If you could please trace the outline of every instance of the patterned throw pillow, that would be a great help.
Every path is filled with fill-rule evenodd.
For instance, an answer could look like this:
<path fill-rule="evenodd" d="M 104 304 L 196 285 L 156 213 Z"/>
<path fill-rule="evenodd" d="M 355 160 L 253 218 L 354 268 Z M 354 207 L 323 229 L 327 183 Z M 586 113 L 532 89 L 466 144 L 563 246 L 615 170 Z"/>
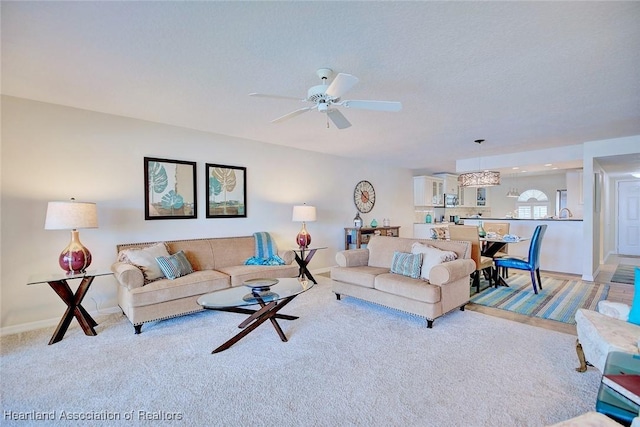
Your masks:
<path fill-rule="evenodd" d="M 434 247 L 417 242 L 412 243 L 412 253 L 417 254 L 419 253 L 423 255 L 423 258 L 420 276 L 423 280 L 428 280 L 431 269 L 436 265 L 457 259 L 457 254 L 452 251 L 444 251 Z"/>
<path fill-rule="evenodd" d="M 145 281 L 145 284 L 157 279 L 164 277 L 163 273 L 160 269 L 156 260 L 157 257 L 162 256 L 169 256 L 166 246 L 164 242 L 162 242 L 140 249 L 134 248 L 123 250 L 119 259 L 134 265 L 140 269 L 143 273 Z"/>
<path fill-rule="evenodd" d="M 174 254 L 169 256 L 161 256 L 156 258 L 157 263 L 164 274 L 168 279 L 173 280 L 179 277 L 192 273 L 194 271 L 186 256 L 182 250 L 181 250 Z"/>
<path fill-rule="evenodd" d="M 422 264 L 422 254 L 414 254 L 395 251 L 394 254 L 391 267 L 391 273 L 399 274 L 410 277 L 415 279 L 420 278 L 420 268 Z"/>

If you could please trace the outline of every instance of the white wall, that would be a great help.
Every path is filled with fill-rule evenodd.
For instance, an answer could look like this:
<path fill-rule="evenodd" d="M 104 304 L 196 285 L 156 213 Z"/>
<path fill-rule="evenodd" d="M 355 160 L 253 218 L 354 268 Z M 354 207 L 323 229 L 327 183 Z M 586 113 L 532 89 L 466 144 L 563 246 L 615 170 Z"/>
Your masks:
<path fill-rule="evenodd" d="M 608 179 L 603 178 L 605 173 L 596 159 L 604 157 L 640 153 L 640 135 L 604 140 L 584 142 L 583 167 L 584 174 L 583 179 L 584 218 L 583 226 L 585 242 L 592 242 L 592 245 L 585 245 L 583 258 L 584 266 L 582 279 L 592 281 L 597 275 L 600 261 L 606 254 L 600 252 L 609 249 L 611 236 L 603 237 L 603 233 L 611 233 L 611 226 L 607 226 L 607 218 L 611 223 L 616 221 L 610 217 L 611 212 L 615 212 L 615 195 L 609 195 L 612 187 Z M 599 173 L 603 182 L 600 206 L 596 207 L 594 199 L 595 180 L 594 174 Z"/>
<path fill-rule="evenodd" d="M 520 193 L 530 189 L 535 189 L 543 192 L 549 197 L 549 215 L 553 215 L 555 211 L 556 201 L 556 191 L 559 189 L 566 189 L 566 177 L 565 173 L 549 173 L 551 174 L 526 176 L 501 176 L 501 186 L 488 187 L 491 212 L 491 217 L 498 218 L 502 218 L 508 213 L 514 211 L 518 199 L 505 197 L 510 187 L 517 187 Z"/>
<path fill-rule="evenodd" d="M 314 245 L 327 246 L 327 250 L 318 251 L 310 266 L 313 271 L 333 266 L 335 254 L 343 246 L 343 228 L 351 226 L 356 210 L 352 201 L 354 185 L 361 179 L 368 179 L 376 188 L 376 205 L 371 213 L 363 216 L 364 223 L 389 217 L 393 225 L 401 226 L 401 236 L 412 236 L 413 208 L 412 171 L 375 164 L 154 123 L 3 96 L 2 103 L 1 220 L 0 325 L 4 328 L 59 319 L 66 307 L 46 284 L 26 286 L 30 274 L 61 271 L 57 263 L 58 254 L 68 243 L 70 236 L 68 231 L 43 230 L 47 201 L 74 198 L 98 203 L 99 229 L 80 230 L 81 240 L 93 253 L 92 269 L 108 269 L 115 258 L 116 243 L 155 241 L 188 238 L 252 235 L 255 231 L 270 231 L 281 248 L 292 247 L 301 224 L 291 222 L 292 205 L 305 202 L 318 208 L 318 221 L 307 225 Z M 144 221 L 144 185 L 143 160 L 146 156 L 197 162 L 197 185 L 198 219 Z M 205 219 L 205 162 L 247 167 L 247 218 L 225 219 Z M 104 310 L 116 306 L 115 280 L 109 276 L 96 278 L 84 303 L 89 311 Z"/>

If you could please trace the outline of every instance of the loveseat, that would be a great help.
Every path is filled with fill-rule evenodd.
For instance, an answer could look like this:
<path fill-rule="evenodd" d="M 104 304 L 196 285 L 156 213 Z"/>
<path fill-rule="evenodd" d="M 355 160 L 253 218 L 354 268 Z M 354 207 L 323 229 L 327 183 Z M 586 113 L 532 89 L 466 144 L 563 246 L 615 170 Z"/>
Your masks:
<path fill-rule="evenodd" d="M 219 290 L 242 285 L 244 281 L 257 278 L 271 278 L 296 277 L 299 271 L 297 265 L 292 265 L 294 258 L 294 251 L 279 251 L 278 254 L 285 264 L 281 265 L 243 265 L 247 259 L 254 257 L 256 250 L 256 241 L 253 236 L 182 240 L 150 243 L 117 244 L 118 258 L 111 268 L 118 283 L 117 297 L 119 306 L 134 326 L 136 334 L 140 333 L 144 323 L 170 318 L 204 310 L 197 302 L 199 296 Z M 171 279 L 164 277 L 162 271 L 159 278 L 156 256 L 163 253 L 178 256 L 186 255 L 188 271 L 194 271 L 185 275 Z"/>
<path fill-rule="evenodd" d="M 456 308 L 463 310 L 470 297 L 470 275 L 476 268 L 471 256 L 471 242 L 455 241 L 429 240 L 381 236 L 372 236 L 366 248 L 341 251 L 336 254 L 337 267 L 331 269 L 332 288 L 338 300 L 344 295 L 357 298 L 413 314 L 426 319 L 428 328 L 433 327 L 433 320 Z M 412 251 L 423 254 L 420 267 L 419 277 L 415 277 L 415 271 L 411 273 L 412 277 L 392 272 L 401 257 L 408 258 Z"/>

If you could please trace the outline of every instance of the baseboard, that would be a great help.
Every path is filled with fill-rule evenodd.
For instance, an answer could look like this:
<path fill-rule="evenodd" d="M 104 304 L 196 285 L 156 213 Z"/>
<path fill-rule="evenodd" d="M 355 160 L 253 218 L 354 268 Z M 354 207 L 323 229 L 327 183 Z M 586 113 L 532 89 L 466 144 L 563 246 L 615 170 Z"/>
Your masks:
<path fill-rule="evenodd" d="M 43 328 L 54 327 L 60 322 L 60 317 L 54 318 L 42 320 L 5 327 L 0 328 L 0 336 L 3 336 L 26 332 Z M 121 309 L 117 306 L 116 306 L 98 310 L 100 311 L 89 311 L 89 314 L 93 317 L 98 317 L 102 315 L 109 314 L 121 313 Z M 71 321 L 75 323 L 75 320 Z"/>

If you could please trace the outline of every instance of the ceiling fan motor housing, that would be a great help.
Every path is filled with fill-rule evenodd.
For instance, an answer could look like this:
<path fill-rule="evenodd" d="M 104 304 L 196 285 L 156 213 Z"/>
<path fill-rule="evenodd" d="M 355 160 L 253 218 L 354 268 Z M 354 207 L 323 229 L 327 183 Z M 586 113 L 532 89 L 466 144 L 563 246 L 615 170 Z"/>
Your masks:
<path fill-rule="evenodd" d="M 308 90 L 307 101 L 314 103 L 324 103 L 329 104 L 338 101 L 338 98 L 333 98 L 325 94 L 326 90 L 328 86 L 326 85 L 318 85 L 312 87 Z"/>

